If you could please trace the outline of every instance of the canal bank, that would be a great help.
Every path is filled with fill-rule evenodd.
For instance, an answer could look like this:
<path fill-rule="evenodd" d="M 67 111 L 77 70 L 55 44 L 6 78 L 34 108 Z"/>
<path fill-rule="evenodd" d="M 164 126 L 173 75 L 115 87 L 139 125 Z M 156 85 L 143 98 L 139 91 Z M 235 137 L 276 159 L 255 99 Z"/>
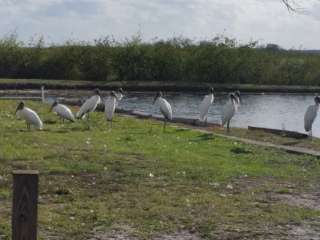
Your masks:
<path fill-rule="evenodd" d="M 245 84 L 215 84 L 207 82 L 171 82 L 149 81 L 114 81 L 110 82 L 88 81 L 64 80 L 55 80 L 33 79 L 0 79 L 0 90 L 13 89 L 38 89 L 42 86 L 44 86 L 48 89 L 70 89 L 87 90 L 97 88 L 104 90 L 109 90 L 121 87 L 130 91 L 155 91 L 159 90 L 166 91 L 183 91 L 187 92 L 206 91 L 210 87 L 214 87 L 215 91 L 224 92 L 233 91 L 237 89 L 243 92 L 256 93 L 316 93 L 320 92 L 320 86 L 283 85 L 267 85 Z"/>
<path fill-rule="evenodd" d="M 251 93 L 242 93 L 242 102 L 239 110 L 232 120 L 231 127 L 246 128 L 249 126 L 298 132 L 305 133 L 303 122 L 304 120 L 304 114 L 308 106 L 314 103 L 314 93 L 310 93 L 306 94 L 302 93 L 287 94 L 283 93 L 269 93 L 265 94 Z M 172 106 L 174 118 L 182 118 L 197 119 L 199 116 L 199 105 L 203 98 L 204 92 L 164 92 L 165 97 Z M 159 108 L 156 104 L 152 104 L 156 93 L 148 91 L 126 91 L 125 96 L 119 104 L 119 108 L 130 111 L 137 111 L 155 115 L 159 114 Z M 52 102 L 56 99 L 59 101 L 74 101 L 79 103 L 83 102 L 86 98 L 92 95 L 92 90 L 86 90 L 70 89 L 58 90 L 48 89 L 44 92 L 48 102 Z M 220 124 L 223 108 L 229 100 L 227 93 L 216 92 L 214 104 L 210 108 L 208 114 L 208 122 Z M 40 88 L 33 90 L 0 90 L 0 99 L 18 99 L 32 100 L 41 98 L 41 93 Z M 314 123 L 314 128 L 313 135 L 320 138 L 320 118 L 317 118 Z M 101 91 L 103 97 L 108 96 L 108 91 Z"/>

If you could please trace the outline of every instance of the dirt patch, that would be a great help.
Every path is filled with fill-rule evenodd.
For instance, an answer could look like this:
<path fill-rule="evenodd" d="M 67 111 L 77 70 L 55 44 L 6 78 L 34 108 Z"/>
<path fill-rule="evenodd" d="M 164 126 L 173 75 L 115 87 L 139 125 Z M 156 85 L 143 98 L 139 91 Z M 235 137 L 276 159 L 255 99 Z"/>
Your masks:
<path fill-rule="evenodd" d="M 136 240 L 140 239 L 129 235 L 128 233 L 122 232 L 113 231 L 109 233 L 98 233 L 93 237 L 88 240 Z M 194 234 L 192 234 L 186 231 L 182 231 L 184 232 L 173 233 L 175 234 L 169 234 L 159 235 L 152 238 L 150 239 L 155 240 L 200 240 L 202 239 L 198 236 Z"/>
<path fill-rule="evenodd" d="M 285 203 L 292 206 L 308 208 L 316 210 L 320 210 L 320 192 L 316 193 L 308 193 L 297 195 L 299 194 L 277 194 L 274 196 L 273 196 L 275 199 Z"/>
<path fill-rule="evenodd" d="M 301 187 L 297 185 L 286 181 L 281 181 L 277 179 L 275 179 L 271 177 L 250 177 L 245 174 L 233 179 L 230 183 L 233 187 L 231 190 L 236 193 L 241 193 L 245 192 L 258 193 L 262 191 L 265 192 L 272 194 L 275 189 L 285 189 L 290 192 Z M 227 187 L 224 188 L 227 189 Z"/>
<path fill-rule="evenodd" d="M 307 223 L 297 226 L 288 226 L 289 229 L 288 234 L 288 239 L 303 240 L 316 240 L 320 239 L 320 226 L 319 221 L 315 221 L 314 223 Z"/>
<path fill-rule="evenodd" d="M 242 176 L 231 182 L 233 188 L 231 192 L 235 193 L 240 192 L 251 192 L 257 194 L 257 201 L 261 201 L 271 203 L 280 202 L 292 206 L 302 208 L 308 208 L 314 210 L 320 210 L 320 194 L 318 185 L 313 185 L 312 187 L 297 183 L 293 183 L 282 181 L 277 180 L 270 178 L 253 178 Z"/>
<path fill-rule="evenodd" d="M 151 238 L 154 240 L 199 240 L 201 239 L 198 235 L 190 233 L 186 231 L 182 231 L 177 233 L 172 234 L 168 234 L 156 236 L 157 237 Z"/>
<path fill-rule="evenodd" d="M 260 226 L 256 228 L 248 228 L 248 226 L 238 225 L 227 226 L 227 225 L 220 226 L 213 234 L 214 237 L 211 239 L 226 240 L 250 240 L 254 239 L 267 240 L 319 240 L 320 238 L 320 224 L 319 219 L 314 219 L 306 221 L 301 224 L 297 225 L 292 224 L 282 225 L 270 225 Z"/>
<path fill-rule="evenodd" d="M 88 240 L 138 240 L 138 238 L 133 237 L 124 232 L 119 232 L 113 231 L 109 233 L 96 233 L 94 237 L 93 237 Z"/>

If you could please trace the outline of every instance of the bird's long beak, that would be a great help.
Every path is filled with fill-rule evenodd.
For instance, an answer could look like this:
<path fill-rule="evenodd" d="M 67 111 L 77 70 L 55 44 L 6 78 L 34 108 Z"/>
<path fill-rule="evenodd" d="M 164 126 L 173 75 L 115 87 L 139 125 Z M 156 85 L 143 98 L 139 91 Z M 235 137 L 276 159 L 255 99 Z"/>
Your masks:
<path fill-rule="evenodd" d="M 18 108 L 18 106 L 15 111 L 15 116 L 17 114 Z"/>
<path fill-rule="evenodd" d="M 53 106 L 51 106 L 49 110 L 49 113 L 52 112 L 53 108 Z"/>
<path fill-rule="evenodd" d="M 158 96 L 156 96 L 153 101 L 153 103 L 154 105 L 156 101 L 158 97 Z"/>

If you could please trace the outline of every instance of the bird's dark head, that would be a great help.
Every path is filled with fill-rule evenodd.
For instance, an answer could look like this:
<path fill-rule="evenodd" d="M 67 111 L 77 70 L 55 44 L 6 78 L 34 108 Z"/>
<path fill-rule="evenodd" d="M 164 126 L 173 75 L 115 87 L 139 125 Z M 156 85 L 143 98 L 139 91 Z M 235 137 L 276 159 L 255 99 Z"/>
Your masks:
<path fill-rule="evenodd" d="M 118 88 L 117 91 L 118 92 L 122 94 L 124 94 L 124 90 L 122 88 Z"/>
<path fill-rule="evenodd" d="M 16 109 L 15 113 L 18 113 L 16 112 L 23 109 L 25 105 L 24 102 L 21 101 L 18 105 Z"/>
<path fill-rule="evenodd" d="M 50 112 L 51 112 L 53 108 L 57 106 L 58 104 L 57 100 L 55 100 L 51 106 L 50 109 L 49 113 Z"/>
<path fill-rule="evenodd" d="M 95 90 L 94 88 L 94 93 L 99 96 L 101 96 L 101 93 L 99 89 L 97 87 Z"/>
<path fill-rule="evenodd" d="M 229 95 L 232 102 L 233 103 L 237 103 L 237 96 L 236 98 L 235 94 L 232 93 Z"/>
<path fill-rule="evenodd" d="M 315 102 L 318 106 L 320 103 L 320 97 L 318 96 L 317 95 L 314 99 Z"/>
<path fill-rule="evenodd" d="M 210 94 L 213 94 L 214 92 L 214 88 L 212 86 L 209 91 Z"/>
<path fill-rule="evenodd" d="M 117 95 L 115 91 L 111 91 L 110 94 L 110 96 L 118 98 L 117 97 Z"/>
<path fill-rule="evenodd" d="M 234 94 L 237 99 L 237 102 L 240 103 L 242 102 L 241 95 L 239 90 L 236 90 Z"/>
<path fill-rule="evenodd" d="M 161 96 L 163 95 L 161 91 L 157 92 L 157 93 L 154 99 L 153 104 L 154 104 L 159 97 L 163 97 Z"/>

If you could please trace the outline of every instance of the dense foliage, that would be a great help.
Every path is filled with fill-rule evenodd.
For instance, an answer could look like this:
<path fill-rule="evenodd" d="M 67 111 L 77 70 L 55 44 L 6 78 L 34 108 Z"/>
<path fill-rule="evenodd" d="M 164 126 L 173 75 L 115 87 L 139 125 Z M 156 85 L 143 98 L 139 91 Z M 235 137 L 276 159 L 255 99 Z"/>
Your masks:
<path fill-rule="evenodd" d="M 296 51 L 285 51 L 271 45 L 267 47 L 257 47 L 255 43 L 240 45 L 235 40 L 222 37 L 217 37 L 209 41 L 195 42 L 187 39 L 177 38 L 166 40 L 156 40 L 150 43 L 144 43 L 138 36 L 123 42 L 117 42 L 108 38 L 96 40 L 94 43 L 69 41 L 62 45 L 48 45 L 41 39 L 27 45 L 21 42 L 13 35 L 0 40 L 0 78 L 33 78 L 56 79 L 72 79 L 102 81 L 122 80 L 131 81 L 135 80 L 154 81 L 180 81 L 226 83 L 280 84 L 317 85 L 320 74 L 320 55 Z"/>

